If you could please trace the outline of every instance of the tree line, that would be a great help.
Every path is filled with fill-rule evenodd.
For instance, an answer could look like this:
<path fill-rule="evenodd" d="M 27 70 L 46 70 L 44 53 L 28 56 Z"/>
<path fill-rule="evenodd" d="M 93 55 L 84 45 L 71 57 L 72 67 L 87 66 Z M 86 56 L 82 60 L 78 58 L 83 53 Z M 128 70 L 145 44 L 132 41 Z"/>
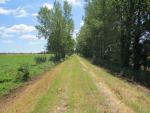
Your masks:
<path fill-rule="evenodd" d="M 38 31 L 38 36 L 46 38 L 48 40 L 47 45 L 47 51 L 55 55 L 55 59 L 59 60 L 66 57 L 64 56 L 70 55 L 74 52 L 74 48 L 76 45 L 76 52 L 83 56 L 92 60 L 96 64 L 104 66 L 110 69 L 111 71 L 120 73 L 120 75 L 127 77 L 133 80 L 139 81 L 144 84 L 150 86 L 149 80 L 150 80 L 149 72 L 150 72 L 150 0 L 85 0 L 85 9 L 84 24 L 81 28 L 75 43 L 75 41 L 72 37 L 73 32 L 74 28 L 74 23 L 72 17 L 72 8 L 70 4 L 65 0 L 63 6 L 61 6 L 61 3 L 57 0 L 54 3 L 52 10 L 46 7 L 42 7 L 39 12 L 37 17 L 40 24 L 35 27 Z"/>
<path fill-rule="evenodd" d="M 73 32 L 74 28 L 74 23 L 72 17 L 72 8 L 70 4 L 65 0 L 64 3 L 63 7 L 62 7 L 60 2 L 56 0 L 54 3 L 53 7 L 52 9 L 48 9 L 48 7 L 41 7 L 40 11 L 38 12 L 38 16 L 37 16 L 39 24 L 39 25 L 36 26 L 37 31 L 38 29 L 38 34 L 39 38 L 43 37 L 48 40 L 47 43 L 47 47 L 46 47 L 48 52 L 54 54 L 55 56 L 55 60 L 59 61 L 60 59 L 65 58 L 66 55 L 71 55 L 74 51 L 74 44 L 75 42 L 73 38 L 72 37 Z"/>
<path fill-rule="evenodd" d="M 147 85 L 150 79 L 149 75 L 150 59 L 150 0 L 86 0 L 85 9 L 84 24 L 79 32 L 77 40 L 76 51 L 85 57 L 91 59 L 94 63 L 103 65 L 116 72 L 121 72 L 121 75 L 129 77 L 136 80 L 144 82 Z M 146 74 L 141 73 L 144 71 Z M 129 73 L 132 71 L 133 73 Z"/>

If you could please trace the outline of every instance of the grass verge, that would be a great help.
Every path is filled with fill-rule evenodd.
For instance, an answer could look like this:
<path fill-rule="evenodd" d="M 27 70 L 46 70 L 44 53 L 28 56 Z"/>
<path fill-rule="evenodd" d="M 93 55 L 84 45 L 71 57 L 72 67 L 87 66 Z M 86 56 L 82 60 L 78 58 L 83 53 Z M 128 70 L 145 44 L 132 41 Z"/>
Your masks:
<path fill-rule="evenodd" d="M 111 74 L 109 73 L 104 69 L 96 66 L 92 64 L 88 61 L 82 58 L 82 60 L 92 71 L 98 75 L 102 82 L 103 81 L 108 86 L 117 97 L 132 109 L 136 112 L 139 113 L 150 113 L 150 91 L 144 87 L 141 86 L 137 84 L 133 84 L 128 82 L 125 80 L 115 77 Z"/>

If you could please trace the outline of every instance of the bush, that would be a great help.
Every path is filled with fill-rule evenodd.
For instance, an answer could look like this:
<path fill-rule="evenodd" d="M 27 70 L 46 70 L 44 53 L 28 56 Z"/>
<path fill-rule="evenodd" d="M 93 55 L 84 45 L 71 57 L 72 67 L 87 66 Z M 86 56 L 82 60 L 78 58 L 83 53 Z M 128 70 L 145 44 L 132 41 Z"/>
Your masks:
<path fill-rule="evenodd" d="M 66 54 L 65 60 L 69 58 L 71 56 L 67 55 Z"/>
<path fill-rule="evenodd" d="M 18 69 L 17 79 L 16 77 L 17 81 L 25 81 L 29 80 L 30 77 L 29 74 L 30 76 L 29 67 L 27 64 L 23 64 L 25 65 L 21 65 Z"/>
<path fill-rule="evenodd" d="M 40 57 L 35 57 L 35 60 L 36 64 L 40 64 L 46 62 L 47 61 L 47 57 L 43 56 L 38 56 Z"/>

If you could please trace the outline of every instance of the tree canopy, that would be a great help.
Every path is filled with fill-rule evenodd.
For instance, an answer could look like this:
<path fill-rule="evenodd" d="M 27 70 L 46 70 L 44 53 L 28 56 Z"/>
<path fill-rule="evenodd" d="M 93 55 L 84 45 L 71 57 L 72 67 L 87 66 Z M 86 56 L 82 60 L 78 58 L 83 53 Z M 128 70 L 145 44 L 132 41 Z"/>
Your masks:
<path fill-rule="evenodd" d="M 104 65 L 107 67 L 114 68 L 119 71 L 127 71 L 128 69 L 132 69 L 136 72 L 137 71 L 142 70 L 142 66 L 144 67 L 145 71 L 150 67 L 150 43 L 149 41 L 150 35 L 146 35 L 150 33 L 150 1 L 148 0 L 86 0 L 85 12 L 84 21 L 84 25 L 81 29 L 78 36 L 77 41 L 77 52 L 86 57 L 91 58 L 94 63 Z"/>
<path fill-rule="evenodd" d="M 74 40 L 72 37 L 74 27 L 74 23 L 73 21 L 71 11 L 72 13 L 72 8 L 70 4 L 66 1 L 64 1 L 64 6 L 62 7 L 59 1 L 55 1 L 52 9 L 48 9 L 47 7 L 42 7 L 39 12 L 37 17 L 39 22 L 39 25 L 36 26 L 36 28 L 38 31 L 39 35 L 37 36 L 42 37 L 43 37 L 47 39 L 48 40 L 47 47 L 48 52 L 52 53 L 54 54 L 56 59 L 59 60 L 67 55 L 69 55 L 73 53 L 74 49 Z"/>

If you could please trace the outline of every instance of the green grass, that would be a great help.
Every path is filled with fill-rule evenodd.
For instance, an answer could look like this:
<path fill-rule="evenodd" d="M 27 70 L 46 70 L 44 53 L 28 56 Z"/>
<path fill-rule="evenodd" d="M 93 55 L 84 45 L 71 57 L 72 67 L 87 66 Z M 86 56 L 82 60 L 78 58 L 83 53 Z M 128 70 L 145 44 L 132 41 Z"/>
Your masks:
<path fill-rule="evenodd" d="M 104 83 L 108 85 L 108 86 L 117 97 L 121 100 L 128 106 L 137 113 L 150 113 L 150 92 L 149 90 L 145 88 L 140 86 L 141 85 L 129 83 L 125 80 L 115 77 L 111 74 L 107 72 L 108 71 L 104 69 L 99 67 L 95 66 L 88 61 L 82 58 L 82 62 L 83 60 L 86 65 L 87 65 L 89 69 L 95 72 Z"/>
<path fill-rule="evenodd" d="M 107 91 L 104 93 L 105 88 L 99 87 L 98 83 L 102 83 L 111 93 L 109 93 L 114 95 L 110 97 L 120 101 L 125 105 L 121 107 L 126 107 L 132 110 L 136 113 L 150 113 L 150 91 L 147 89 L 136 84 L 129 83 L 125 80 L 115 77 L 104 69 L 96 66 L 92 64 L 88 61 L 75 55 L 71 56 L 65 61 L 57 65 L 47 76 L 50 79 L 42 79 L 42 81 L 36 83 L 35 87 L 29 87 L 28 91 L 34 91 L 29 93 L 19 101 L 14 100 L 16 102 L 13 107 L 9 109 L 10 113 L 13 110 L 18 112 L 22 112 L 17 110 L 17 108 L 21 108 L 18 110 L 22 110 L 22 105 L 25 105 L 29 103 L 27 100 L 25 103 L 21 100 L 25 100 L 35 97 L 30 107 L 25 108 L 26 112 L 33 113 L 62 113 L 60 112 L 69 113 L 112 113 L 114 106 L 110 106 L 109 103 L 113 103 L 113 100 L 106 100 L 109 98 L 106 96 Z M 33 60 L 28 63 L 31 65 L 31 72 L 33 73 L 34 67 L 37 73 L 45 67 L 41 65 L 47 65 L 51 62 L 45 64 L 33 66 L 36 63 L 33 61 L 34 56 L 26 55 Z M 4 88 L 8 89 L 12 88 L 17 87 L 18 84 L 13 82 L 13 77 L 10 77 L 11 81 L 8 81 L 0 84 Z M 38 95 L 37 91 L 34 89 L 40 89 L 39 92 L 43 92 Z M 91 71 L 96 76 L 91 75 Z M 31 76 L 36 75 L 31 73 Z M 14 65 L 18 65 L 15 62 Z M 38 72 L 36 69 L 39 69 Z M 27 57 L 23 58 L 26 59 Z M 118 107 L 120 106 L 115 106 Z M 12 65 L 13 68 L 13 64 Z"/>
<path fill-rule="evenodd" d="M 104 108 L 103 107 L 104 103 L 105 105 L 105 99 L 100 95 L 98 90 L 94 82 L 89 75 L 85 72 L 83 70 L 79 61 L 75 55 L 64 62 L 62 66 L 58 75 L 56 75 L 51 84 L 48 91 L 40 98 L 38 102 L 30 113 L 52 113 L 56 112 L 57 113 L 61 112 L 72 113 L 103 113 Z M 61 111 L 61 107 L 63 109 L 65 109 L 65 111 Z"/>
<path fill-rule="evenodd" d="M 48 68 L 53 65 L 53 62 L 49 60 L 51 56 L 52 55 L 44 54 L 46 55 L 36 54 L 5 54 L 7 55 L 1 54 L 0 57 L 0 96 L 4 95 L 9 93 L 10 90 L 15 88 L 21 85 L 22 84 L 21 82 L 17 82 L 15 81 L 17 73 L 17 70 L 20 65 L 24 64 L 28 64 L 29 66 L 30 76 L 32 77 L 37 75 L 43 71 L 47 68 Z M 33 59 L 38 56 L 46 56 L 48 60 L 44 63 L 40 64 L 36 64 L 35 60 Z"/>

